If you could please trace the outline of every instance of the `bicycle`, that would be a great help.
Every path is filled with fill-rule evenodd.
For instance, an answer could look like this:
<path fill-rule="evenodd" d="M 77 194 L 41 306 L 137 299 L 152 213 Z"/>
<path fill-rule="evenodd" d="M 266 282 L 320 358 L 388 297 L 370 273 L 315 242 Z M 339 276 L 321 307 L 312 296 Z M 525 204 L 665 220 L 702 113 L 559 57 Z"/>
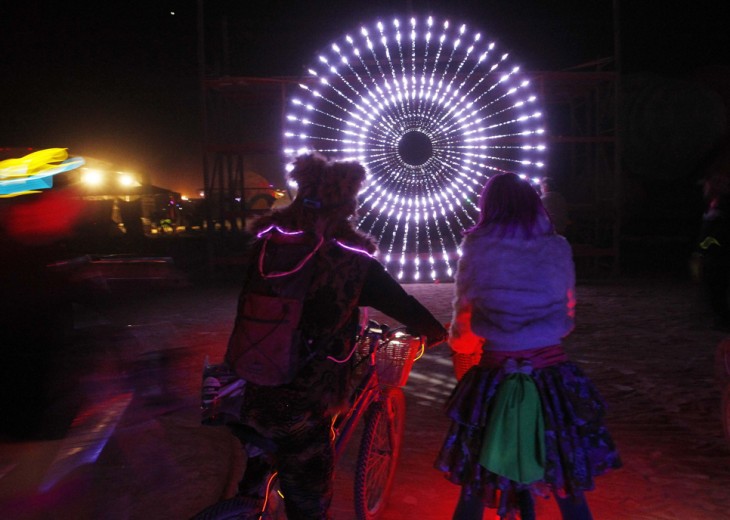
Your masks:
<path fill-rule="evenodd" d="M 339 362 L 349 361 L 350 356 L 355 356 L 355 377 L 358 382 L 351 397 L 351 403 L 346 413 L 337 416 L 333 421 L 333 432 L 335 436 L 335 461 L 342 455 L 360 421 L 365 419 L 357 456 L 354 479 L 354 507 L 357 520 L 377 520 L 385 509 L 398 463 L 403 436 L 406 404 L 402 387 L 406 384 L 413 363 L 425 350 L 425 338 L 412 337 L 401 327 L 391 329 L 372 320 L 368 320 L 347 359 Z M 276 473 L 264 475 L 265 489 L 260 499 L 243 496 L 237 496 L 219 501 L 196 514 L 191 520 L 286 520 L 282 498 L 276 482 Z M 249 433 L 249 440 L 262 451 L 273 449 L 264 440 Z"/>

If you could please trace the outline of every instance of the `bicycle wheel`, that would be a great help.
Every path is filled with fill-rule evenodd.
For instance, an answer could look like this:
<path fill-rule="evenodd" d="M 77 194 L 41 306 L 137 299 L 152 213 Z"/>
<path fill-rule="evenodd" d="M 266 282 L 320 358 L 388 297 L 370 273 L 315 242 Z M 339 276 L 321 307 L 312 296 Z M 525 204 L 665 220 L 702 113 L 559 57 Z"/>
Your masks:
<path fill-rule="evenodd" d="M 358 520 L 375 520 L 382 514 L 388 499 L 396 469 L 403 437 L 405 414 L 405 398 L 402 388 L 384 388 L 381 399 L 372 404 L 368 410 L 356 466 L 354 495 L 355 499 L 355 511 Z"/>

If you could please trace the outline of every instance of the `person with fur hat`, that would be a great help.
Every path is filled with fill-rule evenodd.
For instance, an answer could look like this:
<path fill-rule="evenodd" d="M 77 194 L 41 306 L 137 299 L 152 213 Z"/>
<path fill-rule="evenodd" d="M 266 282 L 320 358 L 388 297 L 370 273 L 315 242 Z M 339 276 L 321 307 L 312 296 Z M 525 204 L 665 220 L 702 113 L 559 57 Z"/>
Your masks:
<path fill-rule="evenodd" d="M 330 432 L 332 417 L 347 405 L 352 377 L 352 364 L 337 362 L 346 359 L 353 347 L 359 320 L 358 307 L 373 307 L 406 326 L 412 334 L 427 337 L 429 344 L 441 343 L 448 332 L 427 309 L 399 285 L 372 255 L 377 248 L 373 238 L 356 230 L 353 220 L 358 207 L 358 193 L 366 177 L 365 167 L 356 162 L 333 162 L 315 153 L 297 157 L 289 177 L 298 184 L 297 194 L 291 204 L 260 217 L 252 223 L 251 230 L 257 237 L 251 248 L 240 300 L 266 277 L 280 284 L 303 278 L 296 273 L 308 271 L 299 326 L 308 349 L 306 360 L 289 383 L 273 386 L 246 383 L 241 412 L 242 428 L 233 428 L 244 443 L 251 430 L 275 446 L 274 458 L 253 457 L 249 461 L 238 491 L 243 497 L 260 494 L 261 476 L 267 473 L 272 462 L 277 471 L 288 518 L 300 520 L 329 518 L 334 464 L 334 448 Z"/>
<path fill-rule="evenodd" d="M 564 520 L 590 520 L 592 516 L 583 492 L 594 488 L 594 478 L 622 464 L 604 423 L 605 405 L 595 387 L 577 365 L 568 360 L 560 341 L 573 330 L 575 310 L 575 275 L 570 244 L 557 233 L 534 187 L 513 173 L 501 173 L 490 178 L 480 196 L 480 221 L 465 234 L 455 281 L 454 313 L 449 338 L 450 347 L 458 354 L 480 353 L 480 361 L 461 376 L 447 403 L 447 415 L 453 420 L 434 465 L 452 482 L 461 486 L 461 495 L 452 518 L 460 520 L 482 519 L 485 506 L 496 508 L 500 518 L 513 518 L 518 510 L 523 520 L 534 519 L 533 495 L 555 495 Z"/>

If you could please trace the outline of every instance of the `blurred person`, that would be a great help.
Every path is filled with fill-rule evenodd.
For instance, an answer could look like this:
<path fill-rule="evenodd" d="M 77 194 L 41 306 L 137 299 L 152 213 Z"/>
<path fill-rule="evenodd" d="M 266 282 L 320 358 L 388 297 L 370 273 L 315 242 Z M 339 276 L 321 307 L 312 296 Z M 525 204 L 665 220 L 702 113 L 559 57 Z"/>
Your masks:
<path fill-rule="evenodd" d="M 698 252 L 701 259 L 701 272 L 700 279 L 714 318 L 714 327 L 719 330 L 730 332 L 730 306 L 729 302 L 730 282 L 730 174 L 717 173 L 707 178 L 704 183 L 704 195 L 708 207 L 703 215 L 698 244 Z"/>
<path fill-rule="evenodd" d="M 554 180 L 550 177 L 545 177 L 540 180 L 541 194 L 541 200 L 552 222 L 556 232 L 561 235 L 565 236 L 567 228 L 569 224 L 569 217 L 567 201 L 561 193 L 555 190 L 555 185 Z"/>
<path fill-rule="evenodd" d="M 1 408 L 5 416 L 0 433 L 13 439 L 23 439 L 54 435 L 54 423 L 63 419 L 51 411 L 57 403 L 53 385 L 63 377 L 56 372 L 70 342 L 73 325 L 72 292 L 66 279 L 49 269 L 50 264 L 63 258 L 66 254 L 64 241 L 73 235 L 76 224 L 82 214 L 82 204 L 72 189 L 64 188 L 0 199 L 0 293 L 0 343 L 3 349 L 4 361 L 0 370 Z"/>
<path fill-rule="evenodd" d="M 462 489 L 453 519 L 482 519 L 484 507 L 496 508 L 501 518 L 511 518 L 518 510 L 523 520 L 534 518 L 533 496 L 556 496 L 563 519 L 582 520 L 593 518 L 583 492 L 594 488 L 594 477 L 621 466 L 619 455 L 604 424 L 605 404 L 593 384 L 562 350 L 561 342 L 574 328 L 575 276 L 570 245 L 565 238 L 557 234 L 534 188 L 512 173 L 494 175 L 487 183 L 480 197 L 480 221 L 466 232 L 457 271 L 449 342 L 455 353 L 470 354 L 481 351 L 481 360 L 464 374 L 447 402 L 446 412 L 452 421 L 434 466 Z"/>
<path fill-rule="evenodd" d="M 232 426 L 233 432 L 246 444 L 251 429 L 273 447 L 273 457 L 251 457 L 238 490 L 242 496 L 260 496 L 261 478 L 273 464 L 277 470 L 288 519 L 327 519 L 332 496 L 334 449 L 331 431 L 333 416 L 347 406 L 352 378 L 352 363 L 337 363 L 330 358 L 345 360 L 353 347 L 359 319 L 358 307 L 373 307 L 405 325 L 412 334 L 426 336 L 432 345 L 446 339 L 447 331 L 426 308 L 400 286 L 371 255 L 377 248 L 372 238 L 356 230 L 353 221 L 358 205 L 357 195 L 366 175 L 365 169 L 357 162 L 331 162 L 316 153 L 297 157 L 289 177 L 299 186 L 291 205 L 270 212 L 252 223 L 251 231 L 259 238 L 252 244 L 239 304 L 239 317 L 247 293 L 267 276 L 283 275 L 278 279 L 286 283 L 286 275 L 310 265 L 313 272 L 304 300 L 300 326 L 306 345 L 313 345 L 312 354 L 289 383 L 273 386 L 246 383 L 241 410 L 242 427 Z M 226 360 L 235 367 L 229 344 Z"/>

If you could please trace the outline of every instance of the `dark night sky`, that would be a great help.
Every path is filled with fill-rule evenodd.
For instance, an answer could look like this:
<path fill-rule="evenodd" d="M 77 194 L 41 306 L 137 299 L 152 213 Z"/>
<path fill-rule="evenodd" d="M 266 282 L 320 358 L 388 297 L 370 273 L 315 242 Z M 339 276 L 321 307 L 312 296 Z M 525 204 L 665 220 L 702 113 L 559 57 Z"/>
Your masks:
<path fill-rule="evenodd" d="M 0 20 L 3 80 L 0 89 L 3 111 L 0 127 L 0 146 L 69 147 L 70 153 L 110 160 L 120 168 L 136 169 L 150 173 L 153 183 L 188 193 L 202 184 L 199 136 L 200 97 L 197 52 L 197 1 L 191 0 L 64 2 L 28 0 L 4 3 Z M 237 76 L 298 76 L 322 47 L 363 23 L 397 14 L 428 13 L 479 29 L 493 37 L 528 70 L 560 70 L 613 55 L 613 2 L 608 0 L 547 2 L 536 0 L 348 1 L 208 0 L 204 2 L 209 70 L 222 70 L 221 33 L 225 18 L 228 37 L 228 71 Z M 727 15 L 721 14 L 723 2 L 625 1 L 620 4 L 622 62 L 625 72 L 652 72 L 673 77 L 691 77 L 697 70 L 712 65 L 729 66 L 730 34 Z"/>

